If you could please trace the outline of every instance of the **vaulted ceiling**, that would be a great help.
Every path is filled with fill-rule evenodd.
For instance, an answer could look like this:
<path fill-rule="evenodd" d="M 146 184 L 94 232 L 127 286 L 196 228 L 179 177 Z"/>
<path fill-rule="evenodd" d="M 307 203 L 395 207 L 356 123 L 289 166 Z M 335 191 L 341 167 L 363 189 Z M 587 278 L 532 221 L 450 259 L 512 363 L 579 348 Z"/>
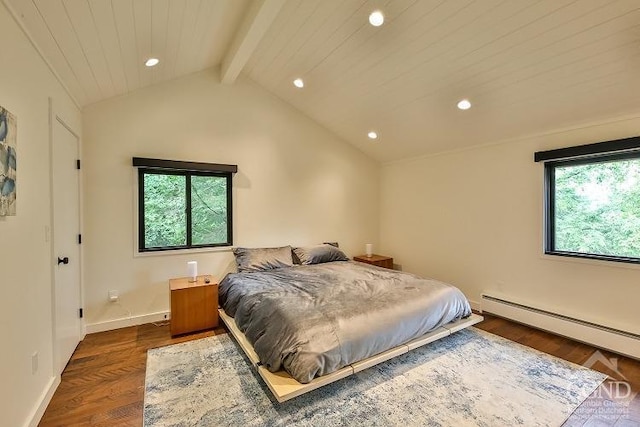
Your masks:
<path fill-rule="evenodd" d="M 12 10 L 74 98 L 81 106 L 210 67 L 220 66 L 223 82 L 232 84 L 240 72 L 362 150 L 382 162 L 518 137 L 640 112 L 640 0 L 628 0 L 3 0 Z M 369 24 L 368 15 L 377 8 L 385 14 L 385 24 L 377 28 Z M 456 108 L 458 100 L 469 99 L 473 107 L 465 112 Z M 155 68 L 146 68 L 143 61 L 152 56 L 161 60 Z M 291 83 L 301 77 L 306 85 L 300 90 Z M 366 136 L 370 130 L 380 135 L 374 142 Z"/>

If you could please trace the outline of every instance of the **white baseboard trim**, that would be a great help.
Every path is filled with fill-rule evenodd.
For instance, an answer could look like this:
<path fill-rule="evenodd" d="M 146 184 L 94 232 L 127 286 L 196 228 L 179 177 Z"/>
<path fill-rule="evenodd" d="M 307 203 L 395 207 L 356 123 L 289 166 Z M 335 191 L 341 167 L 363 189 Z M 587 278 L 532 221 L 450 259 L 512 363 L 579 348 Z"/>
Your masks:
<path fill-rule="evenodd" d="M 32 412 L 29 417 L 25 425 L 29 427 L 36 427 L 41 420 L 43 415 L 55 392 L 61 381 L 60 375 L 53 377 L 51 377 L 45 389 L 38 400 L 37 405 Z"/>
<path fill-rule="evenodd" d="M 566 337 L 636 359 L 640 359 L 640 339 L 638 335 L 573 318 L 518 302 L 513 301 L 512 299 L 485 293 L 482 297 L 483 311 L 489 313 L 556 334 Z"/>
<path fill-rule="evenodd" d="M 94 323 L 86 324 L 85 330 L 87 334 L 112 330 L 149 323 L 162 321 L 166 321 L 170 319 L 170 311 L 161 311 L 163 312 L 158 312 L 116 319 Z"/>

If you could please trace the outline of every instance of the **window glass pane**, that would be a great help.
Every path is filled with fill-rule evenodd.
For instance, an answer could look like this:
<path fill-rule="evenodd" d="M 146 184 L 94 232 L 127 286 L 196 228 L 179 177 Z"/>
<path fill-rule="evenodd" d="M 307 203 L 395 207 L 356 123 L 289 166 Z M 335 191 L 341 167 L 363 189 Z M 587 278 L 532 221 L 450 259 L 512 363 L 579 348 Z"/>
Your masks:
<path fill-rule="evenodd" d="M 623 257 L 640 258 L 640 159 L 629 159 L 606 162 L 577 165 L 555 166 L 555 250 L 580 253 Z"/>
<path fill-rule="evenodd" d="M 186 235 L 186 177 L 179 175 L 159 174 L 149 173 L 144 175 L 144 208 L 145 248 L 183 246 L 187 244 Z"/>
<path fill-rule="evenodd" d="M 192 175 L 191 180 L 192 224 L 192 245 L 227 243 L 228 239 L 227 232 L 227 181 L 226 177 Z"/>

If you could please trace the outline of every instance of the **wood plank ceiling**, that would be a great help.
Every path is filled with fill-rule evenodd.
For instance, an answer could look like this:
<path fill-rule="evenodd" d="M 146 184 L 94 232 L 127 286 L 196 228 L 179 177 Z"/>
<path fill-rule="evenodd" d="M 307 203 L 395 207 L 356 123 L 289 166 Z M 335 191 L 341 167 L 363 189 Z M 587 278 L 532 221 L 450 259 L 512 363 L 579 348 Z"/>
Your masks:
<path fill-rule="evenodd" d="M 34 43 L 38 46 L 77 102 L 83 106 L 144 87 L 218 65 L 249 4 L 247 0 L 5 0 L 22 21 Z M 149 57 L 161 58 L 157 67 L 149 68 L 143 64 Z"/>
<path fill-rule="evenodd" d="M 640 0 L 286 0 L 245 62 L 242 73 L 355 146 L 382 162 L 481 144 L 640 112 Z M 31 35 L 81 106 L 222 63 L 248 12 L 257 0 L 5 0 L 20 16 Z M 377 8 L 385 13 L 385 24 L 377 28 L 368 24 L 368 15 Z M 151 54 L 161 59 L 160 65 L 150 71 L 142 63 Z M 470 110 L 458 111 L 455 103 L 466 97 L 474 104 Z M 293 79 L 304 78 L 304 89 L 293 87 Z M 380 135 L 374 142 L 366 137 L 371 129 Z"/>

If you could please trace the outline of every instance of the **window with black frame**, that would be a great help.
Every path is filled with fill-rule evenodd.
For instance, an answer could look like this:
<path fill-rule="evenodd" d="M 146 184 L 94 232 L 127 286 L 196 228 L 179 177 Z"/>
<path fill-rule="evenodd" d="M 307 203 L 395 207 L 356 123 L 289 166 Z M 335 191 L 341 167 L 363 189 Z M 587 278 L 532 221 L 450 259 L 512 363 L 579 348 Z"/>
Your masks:
<path fill-rule="evenodd" d="M 625 139 L 535 153 L 535 161 L 545 161 L 545 254 L 568 256 L 624 262 L 640 263 L 640 137 Z"/>
<path fill-rule="evenodd" d="M 138 251 L 144 252 L 225 246 L 232 246 L 232 174 L 237 171 L 238 166 L 139 158 L 134 158 L 133 163 L 138 169 Z"/>

